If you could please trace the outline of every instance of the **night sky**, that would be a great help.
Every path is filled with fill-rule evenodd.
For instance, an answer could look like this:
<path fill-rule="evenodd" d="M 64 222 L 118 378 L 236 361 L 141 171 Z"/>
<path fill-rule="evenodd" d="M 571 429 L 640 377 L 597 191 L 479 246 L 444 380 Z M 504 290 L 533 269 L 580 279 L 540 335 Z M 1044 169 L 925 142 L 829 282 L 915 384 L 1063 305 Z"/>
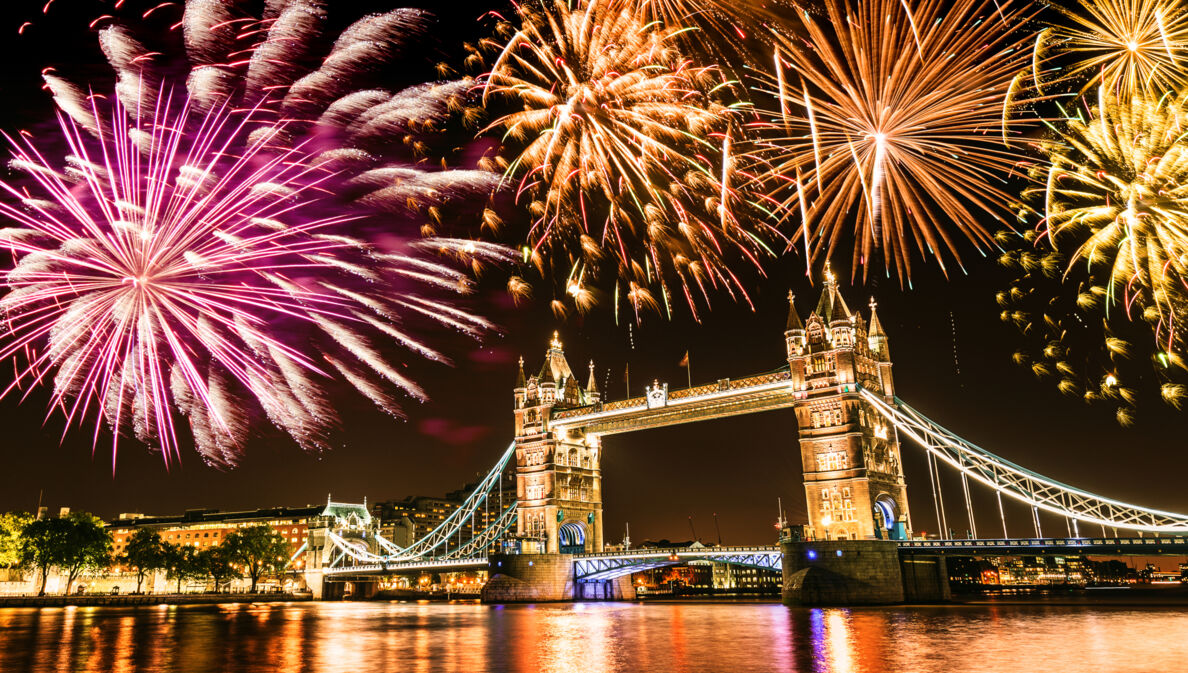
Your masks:
<path fill-rule="evenodd" d="M 543 298 L 515 307 L 493 278 L 472 302 L 503 329 L 477 348 L 445 335 L 457 365 L 419 368 L 416 374 L 433 399 L 424 405 L 408 402 L 406 423 L 384 417 L 359 400 L 342 412 L 345 425 L 334 452 L 307 456 L 276 432 L 256 440 L 236 470 L 207 469 L 192 452 L 172 471 L 132 441 L 123 442 L 113 476 L 109 436 L 93 452 L 89 432 L 72 432 L 63 441 L 60 418 L 44 421 L 45 393 L 35 390 L 22 405 L 15 394 L 0 402 L 0 419 L 5 430 L 0 466 L 0 510 L 33 509 L 43 488 L 45 505 L 93 511 L 104 517 L 135 511 L 164 515 L 198 507 L 238 509 L 322 502 L 330 494 L 337 500 L 371 502 L 414 494 L 440 495 L 484 473 L 510 441 L 516 357 L 524 355 L 529 372 L 538 369 L 552 330 L 559 330 L 570 365 L 584 377 L 587 360 L 595 359 L 605 400 L 624 397 L 623 369 L 629 362 L 633 395 L 656 378 L 682 388 L 686 374 L 677 364 L 689 349 L 694 384 L 772 370 L 785 363 L 783 333 L 789 287 L 796 292 L 802 314 L 815 304 L 820 290 L 807 282 L 803 259 L 789 254 L 772 267 L 768 278 L 755 280 L 754 310 L 721 299 L 699 324 L 678 313 L 670 323 L 653 317 L 640 326 L 615 325 L 607 309 L 597 309 L 583 320 L 556 323 Z M 841 286 L 850 306 L 864 308 L 873 294 L 890 341 L 898 394 L 923 413 L 976 444 L 1048 476 L 1109 497 L 1173 511 L 1188 510 L 1182 479 L 1188 467 L 1184 446 L 1185 416 L 1151 400 L 1143 402 L 1135 428 L 1119 428 L 1109 408 L 1089 408 L 1010 362 L 1017 343 L 1013 328 L 999 322 L 993 293 L 1006 284 L 994 261 L 966 248 L 967 274 L 946 279 L 922 264 L 909 291 L 892 281 Z M 778 496 L 793 521 L 803 520 L 804 508 L 794 414 L 789 410 L 609 437 L 602 463 L 606 538 L 616 542 L 629 521 L 633 540 L 690 538 L 690 515 L 702 540 L 717 540 L 712 514 L 718 514 L 723 543 L 772 543 Z M 40 18 L 41 2 L 6 2 L 0 26 L 4 68 L 0 76 L 0 128 L 8 131 L 35 126 L 52 117 L 49 95 L 39 89 L 42 67 L 100 62 L 86 24 L 103 4 L 90 0 L 58 0 L 52 13 L 58 24 Z M 936 530 L 922 450 L 907 442 L 902 446 L 915 530 Z M 965 529 L 959 478 L 948 474 L 944 485 L 952 528 Z M 472 28 L 479 10 L 450 7 L 456 26 L 443 30 L 442 43 Z M 992 494 L 977 494 L 981 533 L 999 531 Z M 1020 506 L 1007 510 L 1012 534 L 1031 534 L 1028 513 Z M 1063 534 L 1064 523 L 1044 518 L 1045 532 Z M 29 19 L 36 24 L 20 38 L 16 28 Z"/>

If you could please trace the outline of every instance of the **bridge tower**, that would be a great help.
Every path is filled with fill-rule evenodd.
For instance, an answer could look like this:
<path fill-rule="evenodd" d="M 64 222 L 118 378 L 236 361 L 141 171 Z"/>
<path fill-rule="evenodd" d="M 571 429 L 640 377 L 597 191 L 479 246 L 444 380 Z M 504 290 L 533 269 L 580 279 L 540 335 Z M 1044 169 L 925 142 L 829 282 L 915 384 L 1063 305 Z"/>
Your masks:
<path fill-rule="evenodd" d="M 515 390 L 515 429 L 518 512 L 517 533 L 523 551 L 527 553 L 572 553 L 601 551 L 603 543 L 600 458 L 600 438 L 577 429 L 555 429 L 550 427 L 553 411 L 592 405 L 601 399 L 594 378 L 594 365 L 591 361 L 588 383 L 583 389 L 566 360 L 559 335 L 555 332 L 546 352 L 544 362 L 537 376 L 525 377 L 522 357 Z"/>
<path fill-rule="evenodd" d="M 792 384 L 803 400 L 796 408 L 810 531 L 816 539 L 885 539 L 902 537 L 910 533 L 909 512 L 897 433 L 858 394 L 857 385 L 890 398 L 894 395 L 888 339 L 880 323 L 872 298 L 869 325 L 859 312 L 851 310 L 840 293 L 834 275 L 827 264 L 822 292 L 816 307 L 802 322 L 791 296 L 785 337 Z"/>

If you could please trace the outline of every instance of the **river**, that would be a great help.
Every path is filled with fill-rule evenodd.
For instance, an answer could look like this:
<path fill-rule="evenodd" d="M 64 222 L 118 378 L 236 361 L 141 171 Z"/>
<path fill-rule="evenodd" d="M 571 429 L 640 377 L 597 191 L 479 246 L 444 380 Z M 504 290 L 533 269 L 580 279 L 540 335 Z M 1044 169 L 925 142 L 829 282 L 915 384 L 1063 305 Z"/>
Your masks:
<path fill-rule="evenodd" d="M 458 671 L 465 673 L 488 671 L 597 673 L 623 670 L 631 673 L 808 671 L 945 673 L 1061 671 L 1166 673 L 1188 670 L 1188 611 L 1185 607 L 1072 606 L 999 604 L 847 609 L 787 608 L 777 604 L 701 603 L 598 603 L 500 607 L 466 603 L 329 602 L 192 606 L 25 608 L 0 609 L 0 673 L 56 671 L 222 673 L 271 671 L 325 673 Z"/>

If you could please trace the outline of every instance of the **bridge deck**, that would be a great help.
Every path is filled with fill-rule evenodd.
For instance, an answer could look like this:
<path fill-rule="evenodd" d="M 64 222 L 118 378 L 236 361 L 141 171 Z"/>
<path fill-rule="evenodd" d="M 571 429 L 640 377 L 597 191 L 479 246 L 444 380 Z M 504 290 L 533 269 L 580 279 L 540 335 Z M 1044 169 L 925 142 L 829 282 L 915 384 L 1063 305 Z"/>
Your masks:
<path fill-rule="evenodd" d="M 613 579 L 645 570 L 691 561 L 715 561 L 779 571 L 782 567 L 782 554 L 778 546 L 725 546 L 721 547 L 677 548 L 652 548 L 615 552 L 574 555 L 574 576 L 577 581 L 596 581 Z"/>
<path fill-rule="evenodd" d="M 1095 538 L 1030 538 L 1008 539 L 917 540 L 902 541 L 897 544 L 901 555 L 930 554 L 1023 556 L 1053 554 L 1076 555 L 1188 555 L 1188 536 L 1171 537 Z M 692 548 L 654 548 L 575 555 L 573 559 L 575 579 L 582 581 L 606 580 L 645 570 L 698 560 L 722 562 L 780 571 L 782 564 L 782 554 L 779 546 L 724 546 Z M 456 571 L 488 568 L 487 556 L 466 559 L 430 560 L 390 564 L 374 564 L 328 568 L 324 570 L 329 581 L 344 581 L 356 576 L 369 576 L 421 571 Z"/>
<path fill-rule="evenodd" d="M 1064 554 L 1111 555 L 1188 555 L 1188 536 L 1166 537 L 1105 538 L 1099 537 L 1071 538 L 974 539 L 956 540 L 918 540 L 899 542 L 900 554 L 929 553 L 940 553 L 950 555 L 1035 555 L 1056 553 Z"/>
<path fill-rule="evenodd" d="M 553 429 L 582 428 L 590 434 L 604 435 L 660 427 L 688 422 L 791 407 L 795 405 L 801 396 L 792 389 L 790 372 L 783 370 L 736 379 L 723 379 L 714 383 L 671 391 L 659 401 L 650 401 L 646 396 L 603 403 L 586 407 L 556 411 L 549 420 Z"/>

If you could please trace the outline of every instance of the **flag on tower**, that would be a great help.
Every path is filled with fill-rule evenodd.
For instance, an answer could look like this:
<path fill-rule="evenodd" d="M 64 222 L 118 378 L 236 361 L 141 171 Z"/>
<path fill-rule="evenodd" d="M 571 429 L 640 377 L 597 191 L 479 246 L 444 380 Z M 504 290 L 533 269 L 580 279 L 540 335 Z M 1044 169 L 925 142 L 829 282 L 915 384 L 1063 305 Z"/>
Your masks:
<path fill-rule="evenodd" d="M 691 378 L 690 355 L 689 350 L 687 350 L 683 358 L 679 364 L 679 367 L 686 368 L 687 376 L 688 387 L 692 388 Z"/>
<path fill-rule="evenodd" d="M 689 351 L 687 350 L 684 356 L 680 362 L 678 366 L 687 368 L 689 365 Z"/>

